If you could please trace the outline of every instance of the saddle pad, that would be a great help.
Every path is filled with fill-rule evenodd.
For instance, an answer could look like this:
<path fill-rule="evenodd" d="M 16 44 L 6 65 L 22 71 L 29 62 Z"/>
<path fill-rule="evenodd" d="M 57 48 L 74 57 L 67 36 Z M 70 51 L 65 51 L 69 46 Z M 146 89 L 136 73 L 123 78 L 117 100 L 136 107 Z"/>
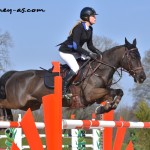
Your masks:
<path fill-rule="evenodd" d="M 59 73 L 54 73 L 46 71 L 44 77 L 44 83 L 47 88 L 53 89 L 54 87 L 54 77 L 59 75 Z"/>

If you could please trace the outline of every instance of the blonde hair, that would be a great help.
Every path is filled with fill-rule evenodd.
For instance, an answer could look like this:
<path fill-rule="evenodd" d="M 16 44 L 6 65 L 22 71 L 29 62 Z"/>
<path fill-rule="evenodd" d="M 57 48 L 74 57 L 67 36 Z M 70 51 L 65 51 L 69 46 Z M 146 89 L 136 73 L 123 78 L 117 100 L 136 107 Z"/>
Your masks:
<path fill-rule="evenodd" d="M 83 22 L 86 22 L 82 20 L 78 20 L 78 21 L 73 27 L 70 31 L 69 33 L 69 37 L 72 33 L 74 28 L 78 25 Z"/>

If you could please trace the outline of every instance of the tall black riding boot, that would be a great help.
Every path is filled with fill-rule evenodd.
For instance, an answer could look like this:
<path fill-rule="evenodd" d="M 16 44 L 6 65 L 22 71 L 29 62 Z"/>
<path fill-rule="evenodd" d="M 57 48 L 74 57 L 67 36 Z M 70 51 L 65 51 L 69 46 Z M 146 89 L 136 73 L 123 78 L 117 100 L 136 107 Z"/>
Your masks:
<path fill-rule="evenodd" d="M 63 80 L 63 95 L 65 95 L 67 91 L 68 86 L 69 86 L 73 79 L 76 75 L 76 73 L 74 71 L 70 70 L 69 72 Z"/>

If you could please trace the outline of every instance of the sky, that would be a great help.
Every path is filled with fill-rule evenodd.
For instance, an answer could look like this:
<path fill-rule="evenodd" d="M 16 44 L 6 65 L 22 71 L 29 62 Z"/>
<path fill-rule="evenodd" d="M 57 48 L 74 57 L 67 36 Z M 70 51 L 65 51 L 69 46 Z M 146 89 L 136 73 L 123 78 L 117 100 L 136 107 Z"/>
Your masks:
<path fill-rule="evenodd" d="M 115 42 L 122 45 L 124 42 L 125 36 L 131 43 L 135 37 L 137 40 L 137 46 L 143 59 L 146 50 L 150 50 L 150 44 L 149 40 L 150 36 L 150 0 L 131 0 L 83 0 L 85 1 L 77 0 L 57 0 L 53 1 L 33 0 L 0 0 L 0 31 L 3 32 L 8 31 L 12 38 L 14 46 L 9 50 L 11 63 L 12 63 L 11 69 L 16 70 L 41 69 L 38 67 L 42 67 L 47 69 L 51 67 L 51 62 L 54 61 L 61 61 L 61 60 L 58 54 L 58 47 L 56 45 L 64 41 L 67 37 L 70 30 L 73 26 L 79 19 L 81 9 L 85 7 L 93 7 L 99 15 L 97 16 L 97 20 L 95 25 L 93 25 L 93 29 L 94 35 L 103 36 L 107 37 L 111 39 Z M 125 95 L 121 105 L 132 104 L 131 98 L 132 99 L 131 95 L 128 91 L 128 89 L 132 88 L 134 84 L 133 79 L 126 73 L 120 83 L 125 93 Z M 25 9 L 42 9 L 46 12 L 24 12 L 24 13 L 13 11 L 10 15 L 10 12 L 1 12 L 4 8 L 12 10 Z"/>

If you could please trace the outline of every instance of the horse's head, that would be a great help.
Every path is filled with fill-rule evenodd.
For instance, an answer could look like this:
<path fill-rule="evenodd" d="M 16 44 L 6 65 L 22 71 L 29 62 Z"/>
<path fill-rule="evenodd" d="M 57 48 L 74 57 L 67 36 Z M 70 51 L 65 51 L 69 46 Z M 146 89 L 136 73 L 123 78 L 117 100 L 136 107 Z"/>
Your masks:
<path fill-rule="evenodd" d="M 123 68 L 133 77 L 135 82 L 142 83 L 143 83 L 146 78 L 146 77 L 141 61 L 141 57 L 137 47 L 136 46 L 136 39 L 134 39 L 132 44 L 128 42 L 128 41 L 125 37 L 125 52 L 122 59 L 122 68 Z"/>

